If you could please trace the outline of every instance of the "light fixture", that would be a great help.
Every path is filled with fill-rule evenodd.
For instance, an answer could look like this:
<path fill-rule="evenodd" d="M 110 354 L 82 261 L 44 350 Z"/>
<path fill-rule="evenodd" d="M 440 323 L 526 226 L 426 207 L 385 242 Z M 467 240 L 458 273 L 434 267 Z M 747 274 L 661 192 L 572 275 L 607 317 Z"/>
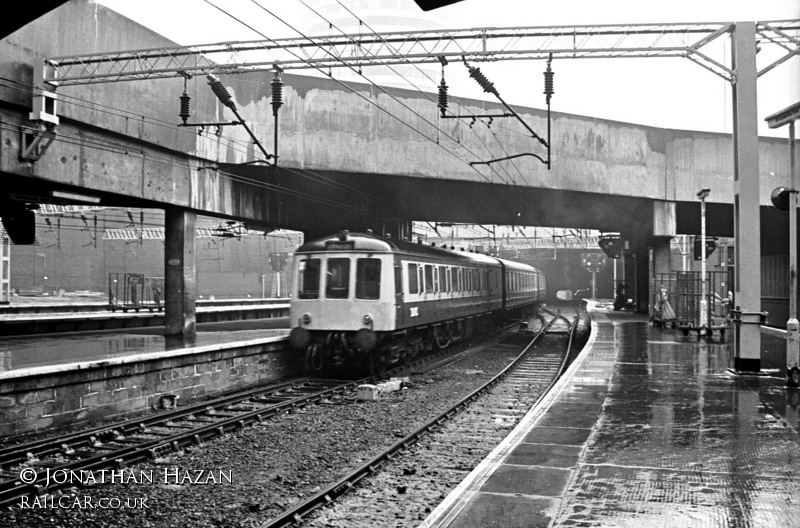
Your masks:
<path fill-rule="evenodd" d="M 53 198 L 57 198 L 67 200 L 96 204 L 100 203 L 101 199 L 100 197 L 81 194 L 70 192 L 60 191 L 54 190 L 49 193 Z"/>

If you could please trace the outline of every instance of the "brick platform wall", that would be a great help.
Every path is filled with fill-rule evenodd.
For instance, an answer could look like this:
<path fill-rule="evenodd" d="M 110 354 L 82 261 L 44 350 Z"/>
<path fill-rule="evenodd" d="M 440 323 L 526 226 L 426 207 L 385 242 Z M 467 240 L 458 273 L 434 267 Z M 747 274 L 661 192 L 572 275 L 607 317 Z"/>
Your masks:
<path fill-rule="evenodd" d="M 0 380 L 0 436 L 9 436 L 61 428 L 78 424 L 123 419 L 127 415 L 161 407 L 163 396 L 178 395 L 178 405 L 200 398 L 300 373 L 303 367 L 303 360 L 295 351 L 283 350 L 285 341 L 278 340 L 222 350 L 196 352 L 114 365 L 94 364 L 87 368 Z"/>

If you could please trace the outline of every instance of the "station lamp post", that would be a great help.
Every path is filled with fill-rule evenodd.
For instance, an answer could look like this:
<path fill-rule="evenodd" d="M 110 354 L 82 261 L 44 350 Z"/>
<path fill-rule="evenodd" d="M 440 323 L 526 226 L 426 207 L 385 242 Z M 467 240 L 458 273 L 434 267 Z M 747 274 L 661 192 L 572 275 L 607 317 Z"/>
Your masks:
<path fill-rule="evenodd" d="M 706 199 L 710 193 L 710 189 L 703 189 L 696 194 L 701 201 L 701 298 L 699 304 L 700 311 L 699 320 L 699 326 L 701 333 L 708 336 L 708 297 L 706 275 Z"/>
<path fill-rule="evenodd" d="M 787 378 L 787 386 L 796 387 L 800 386 L 800 323 L 797 318 L 797 303 L 798 299 L 797 278 L 797 218 L 796 214 L 797 202 L 797 180 L 795 160 L 795 121 L 800 119 L 800 101 L 766 118 L 769 128 L 774 129 L 789 124 L 789 132 L 790 188 L 776 188 L 772 194 L 772 202 L 780 209 L 789 209 L 789 279 L 790 283 L 789 302 L 789 318 L 787 322 L 786 374 Z"/>

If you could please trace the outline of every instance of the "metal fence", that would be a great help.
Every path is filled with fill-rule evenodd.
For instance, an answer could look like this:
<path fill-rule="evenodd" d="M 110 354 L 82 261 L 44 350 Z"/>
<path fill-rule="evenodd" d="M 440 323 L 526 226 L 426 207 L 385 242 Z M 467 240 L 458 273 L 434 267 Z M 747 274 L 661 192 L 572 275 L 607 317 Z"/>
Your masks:
<path fill-rule="evenodd" d="M 163 294 L 164 288 L 164 278 L 156 277 L 146 277 L 142 274 L 130 273 L 109 273 L 108 287 L 109 297 L 109 306 L 113 312 L 120 308 L 124 313 L 131 309 L 137 312 L 142 309 L 162 311 L 164 300 Z"/>
<path fill-rule="evenodd" d="M 727 271 L 709 271 L 706 275 L 706 297 L 708 309 L 708 321 L 701 321 L 700 304 L 702 296 L 702 279 L 701 272 L 693 271 L 687 271 L 664 274 L 657 274 L 653 283 L 653 295 L 654 303 L 652 320 L 661 324 L 669 324 L 689 330 L 702 328 L 723 330 L 730 326 L 731 309 L 734 304 L 733 294 L 730 288 L 730 279 Z"/>

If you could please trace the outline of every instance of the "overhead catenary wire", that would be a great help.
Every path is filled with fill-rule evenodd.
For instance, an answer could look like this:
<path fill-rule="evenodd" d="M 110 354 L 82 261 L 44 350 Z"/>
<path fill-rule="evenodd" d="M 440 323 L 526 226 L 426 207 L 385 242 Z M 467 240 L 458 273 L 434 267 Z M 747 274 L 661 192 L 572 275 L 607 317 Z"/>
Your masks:
<path fill-rule="evenodd" d="M 453 152 L 400 118 L 390 112 L 348 85 L 343 81 L 333 78 L 333 80 L 356 95 L 377 108 L 402 124 L 438 146 L 461 161 L 466 162 Z M 277 45 L 281 44 L 268 37 L 226 10 L 216 5 L 209 0 L 203 0 L 207 3 L 238 22 L 252 31 L 262 35 L 265 39 Z M 319 47 L 325 52 L 330 54 L 331 53 L 319 44 L 310 39 L 287 22 L 253 0 L 250 0 L 257 6 L 300 35 Z M 310 66 L 325 74 L 319 67 L 314 66 L 308 61 L 293 52 L 288 51 L 300 60 L 305 62 Z M 381 87 L 366 79 L 377 88 L 385 93 L 391 98 L 397 99 Z M 492 183 L 492 181 L 478 171 L 475 171 L 484 179 Z M 433 126 L 438 129 L 435 124 L 429 122 L 424 116 L 419 116 L 424 120 Z"/>
<path fill-rule="evenodd" d="M 379 86 L 369 79 L 363 75 L 361 71 L 356 71 L 351 65 L 346 65 L 353 71 L 361 76 L 371 84 L 383 92 L 388 95 L 394 100 L 398 102 L 403 106 L 432 126 L 436 127 L 438 130 L 442 130 L 435 124 L 430 122 L 429 120 L 412 109 L 408 108 L 408 106 L 401 102 L 396 99 L 393 95 L 389 93 L 383 88 Z M 314 41 L 295 28 L 293 26 L 264 7 L 255 0 L 250 1 L 255 4 L 263 10 L 294 31 L 298 33 L 302 37 L 312 42 Z M 329 20 L 316 11 L 301 0 L 301 3 L 328 23 L 330 28 L 336 27 L 336 29 L 346 37 L 350 38 L 347 34 L 337 27 Z M 524 208 L 525 204 L 515 193 L 507 193 L 501 189 L 501 191 L 508 195 L 509 198 L 513 200 L 519 201 L 521 206 Z M 478 173 L 477 174 L 490 183 L 495 183 L 485 176 L 472 165 L 469 166 Z M 502 180 L 507 186 L 511 184 L 502 178 L 502 176 L 492 167 L 488 167 Z M 491 151 L 479 135 L 473 130 L 475 134 L 487 150 L 488 152 L 492 152 Z M 425 93 L 415 85 L 409 81 L 408 81 L 411 85 L 424 94 Z M 349 12 L 359 20 L 361 26 L 361 19 L 353 13 L 348 9 L 347 11 Z M 358 95 L 360 95 L 349 87 L 337 80 L 341 84 L 349 89 Z M 475 157 L 479 157 L 474 153 L 468 149 L 464 149 L 466 150 Z M 331 53 L 318 44 L 317 45 L 324 51 L 329 54 Z M 384 65 L 390 68 L 393 72 L 398 73 L 390 65 Z M 257 31 L 249 25 L 245 24 L 245 26 L 254 31 Z M 444 148 L 438 141 L 434 141 L 439 147 Z M 433 102 L 432 96 L 426 94 L 426 98 L 427 97 Z M 452 141 L 458 141 L 450 136 L 446 134 Z M 351 41 L 354 45 L 358 45 L 357 44 L 351 37 Z M 517 166 L 517 170 L 522 178 L 523 177 Z M 376 106 L 379 106 L 370 100 L 368 101 Z M 510 179 L 511 177 L 506 170 L 506 174 Z M 375 33 L 373 29 L 366 26 L 374 33 Z M 462 162 L 469 163 L 465 160 L 461 159 Z M 411 126 L 404 122 L 402 122 L 408 126 Z M 423 135 L 427 139 L 431 140 L 431 139 Z M 210 3 L 209 0 L 206 0 L 207 3 Z M 235 17 L 231 17 L 237 20 L 239 20 Z M 398 119 L 400 119 L 395 116 L 392 116 Z M 423 74 L 427 76 L 424 71 Z M 377 36 L 381 39 L 380 35 Z M 432 80 L 429 76 L 427 77 Z"/>
<path fill-rule="evenodd" d="M 381 202 L 381 200 L 359 189 L 345 185 L 330 178 L 303 168 L 297 175 L 330 187 L 339 189 L 355 197 L 360 196 Z M 126 155 L 134 155 L 138 154 L 144 157 L 144 151 L 134 145 L 109 141 L 97 140 L 91 141 L 80 139 L 95 148 L 114 153 L 120 153 Z M 147 119 L 158 125 L 174 128 L 174 123 L 163 121 L 139 114 L 117 110 L 116 115 L 126 118 L 130 115 L 139 119 Z M 157 161 L 181 168 L 190 168 L 187 164 L 176 160 L 164 158 L 149 153 L 146 158 L 150 161 Z M 228 141 L 234 151 L 243 154 L 247 154 L 247 144 L 225 136 L 224 140 Z M 224 173 L 226 178 L 257 187 L 261 186 L 245 178 L 240 178 L 230 173 Z M 74 141 L 75 137 L 62 132 L 55 140 L 73 144 L 81 144 Z M 82 105 L 75 103 L 76 105 L 91 109 L 95 103 L 91 103 L 76 96 L 67 96 L 77 101 L 86 102 Z M 25 87 L 7 86 L 7 88 L 34 95 L 34 90 Z M 206 162 L 213 163 L 215 161 L 197 157 L 196 162 L 201 163 Z M 17 82 L 9 79 L 1 79 L 15 83 Z M 104 105 L 96 105 L 101 107 L 112 108 Z M 187 132 L 194 137 L 194 132 Z M 187 133 L 183 129 L 179 129 L 183 133 Z M 283 192 L 283 187 L 278 189 Z M 9 125 L 13 127 L 18 125 Z"/>
<path fill-rule="evenodd" d="M 162 126 L 174 126 L 173 123 L 161 121 L 153 118 L 151 118 L 130 112 L 129 115 L 148 119 L 149 121 Z M 72 102 L 78 106 L 83 106 L 87 108 L 94 108 L 94 106 L 102 106 L 108 109 L 113 109 L 113 107 L 109 107 L 105 105 L 99 105 L 93 102 L 88 104 L 81 104 Z M 306 170 L 303 176 L 308 177 L 316 177 L 322 179 L 327 179 L 308 170 Z M 241 143 L 232 138 L 223 138 L 232 144 Z M 126 154 L 130 153 L 127 146 L 118 146 L 119 148 L 124 149 Z M 66 97 L 71 98 L 77 101 L 82 101 L 80 98 L 67 95 Z M 116 115 L 125 116 L 125 114 L 117 111 Z M 334 185 L 339 185 L 338 183 Z"/>
<path fill-rule="evenodd" d="M 487 179 L 483 174 L 478 171 L 475 171 L 479 174 L 485 179 Z M 497 138 L 496 134 L 492 133 L 493 137 L 494 136 L 496 140 Z M 494 171 L 498 176 L 499 178 L 500 176 L 500 174 L 495 171 Z M 308 174 L 314 174 L 309 171 L 308 170 Z M 305 174 L 304 175 L 305 177 L 309 177 Z M 517 169 L 518 171 L 520 170 L 518 169 Z M 417 132 L 419 132 L 418 130 Z M 488 151 L 488 148 L 487 149 Z M 452 155 L 452 152 L 451 153 Z M 502 177 L 501 178 L 502 180 Z"/>
<path fill-rule="evenodd" d="M 351 70 L 356 71 L 359 75 L 398 102 L 417 116 L 422 118 L 429 124 L 437 129 L 441 133 L 441 128 L 422 116 L 417 112 L 398 100 L 381 87 L 372 81 L 363 74 L 360 69 L 357 72 L 354 68 L 350 67 Z M 329 24 L 331 28 L 336 28 L 344 37 L 349 38 L 355 48 L 360 48 L 358 42 L 344 32 L 344 31 L 307 4 L 302 0 L 300 0 L 303 5 Z M 425 92 L 390 65 L 382 62 L 381 64 L 406 81 L 420 93 L 432 102 L 436 102 L 431 95 Z M 383 40 L 381 36 L 361 20 L 362 19 L 345 7 L 345 9 L 359 21 L 359 27 L 366 25 L 368 29 L 379 38 Z M 474 129 L 472 131 L 488 152 L 492 152 Z M 268 10 L 259 5 L 263 9 L 295 31 L 297 30 L 281 19 L 277 17 Z M 431 80 L 430 77 L 415 64 L 413 65 Z M 453 141 L 458 142 L 455 138 L 445 133 L 445 135 Z M 465 148 L 471 154 L 477 158 L 477 155 Z M 303 38 L 308 38 L 298 31 Z M 394 49 L 391 45 L 387 44 L 390 49 Z M 503 180 L 504 183 L 509 184 L 508 181 Z M 370 53 L 371 56 L 375 57 L 374 53 Z M 511 178 L 507 171 L 506 175 Z M 502 178 L 498 172 L 498 177 Z"/>
<path fill-rule="evenodd" d="M 186 163 L 173 159 L 158 156 L 151 153 L 146 154 L 141 148 L 134 144 L 121 143 L 105 140 L 88 140 L 83 137 L 77 137 L 61 132 L 54 141 L 70 144 L 82 145 L 112 153 L 138 156 L 151 162 L 157 162 L 183 168 L 190 168 Z M 374 200 L 375 197 L 359 189 L 354 188 L 308 170 L 304 169 L 294 172 L 299 176 L 312 179 L 320 184 L 339 189 L 354 196 L 368 197 Z M 264 186 L 252 180 L 229 173 L 223 173 L 222 176 L 232 180 L 259 188 Z M 17 125 L 3 123 L 0 128 L 16 131 L 24 127 Z M 272 190 L 286 194 L 291 192 L 283 187 L 273 186 Z M 319 199 L 309 198 L 313 201 L 330 205 L 332 202 Z M 22 88 L 8 87 L 13 89 L 25 91 L 29 93 L 33 93 L 31 89 L 23 90 Z M 200 158 L 195 159 L 200 163 L 211 161 Z M 376 217 L 391 221 L 392 218 L 379 216 Z M 356 208 L 350 207 L 354 211 L 361 211 Z M 246 153 L 246 151 L 242 148 L 239 152 Z"/>
<path fill-rule="evenodd" d="M 372 32 L 372 34 L 381 39 L 382 43 L 395 53 L 399 53 L 399 51 L 368 24 L 362 21 L 362 19 L 340 1 L 336 0 L 338 4 Z M 400 74 L 399 75 L 432 102 L 439 104 L 439 101 L 435 100 L 432 95 L 422 90 L 404 76 Z M 424 70 L 419 67 L 419 65 L 412 61 L 408 61 L 412 66 L 436 86 L 436 81 Z M 478 140 L 479 140 L 487 151 L 492 152 L 478 133 L 471 126 L 470 129 Z M 524 182 L 524 176 L 520 170 L 516 163 L 512 162 L 512 164 Z M 487 126 L 495 139 L 503 150 L 505 150 L 494 132 Z M 451 96 L 460 107 L 465 107 L 459 99 Z M 507 170 L 503 168 L 509 178 L 511 177 Z M 344 36 L 344 31 L 340 31 Z M 443 77 L 441 82 L 444 82 Z"/>
<path fill-rule="evenodd" d="M 352 11 L 339 0 L 336 2 L 350 14 L 359 21 L 359 27 L 364 26 L 375 36 L 379 38 L 386 47 L 396 53 L 400 52 L 388 42 L 376 31 L 359 16 Z M 406 81 L 410 85 L 430 101 L 438 105 L 438 101 L 434 99 L 433 95 L 423 90 L 401 73 L 396 70 L 390 65 L 384 64 L 388 68 Z M 415 63 L 409 60 L 409 64 L 435 85 L 436 81 L 424 70 Z M 476 131 L 470 126 L 470 130 L 489 153 L 491 150 Z M 300 1 L 304 5 L 333 26 L 333 24 L 302 0 Z M 349 37 L 344 31 L 337 27 L 340 33 L 345 37 Z M 504 167 L 503 169 L 507 177 L 513 180 Z M 463 106 L 460 101 L 456 100 L 458 106 Z M 518 167 L 517 172 L 524 178 Z M 374 53 L 369 53 L 374 57 Z M 354 45 L 358 44 L 355 40 Z"/>

